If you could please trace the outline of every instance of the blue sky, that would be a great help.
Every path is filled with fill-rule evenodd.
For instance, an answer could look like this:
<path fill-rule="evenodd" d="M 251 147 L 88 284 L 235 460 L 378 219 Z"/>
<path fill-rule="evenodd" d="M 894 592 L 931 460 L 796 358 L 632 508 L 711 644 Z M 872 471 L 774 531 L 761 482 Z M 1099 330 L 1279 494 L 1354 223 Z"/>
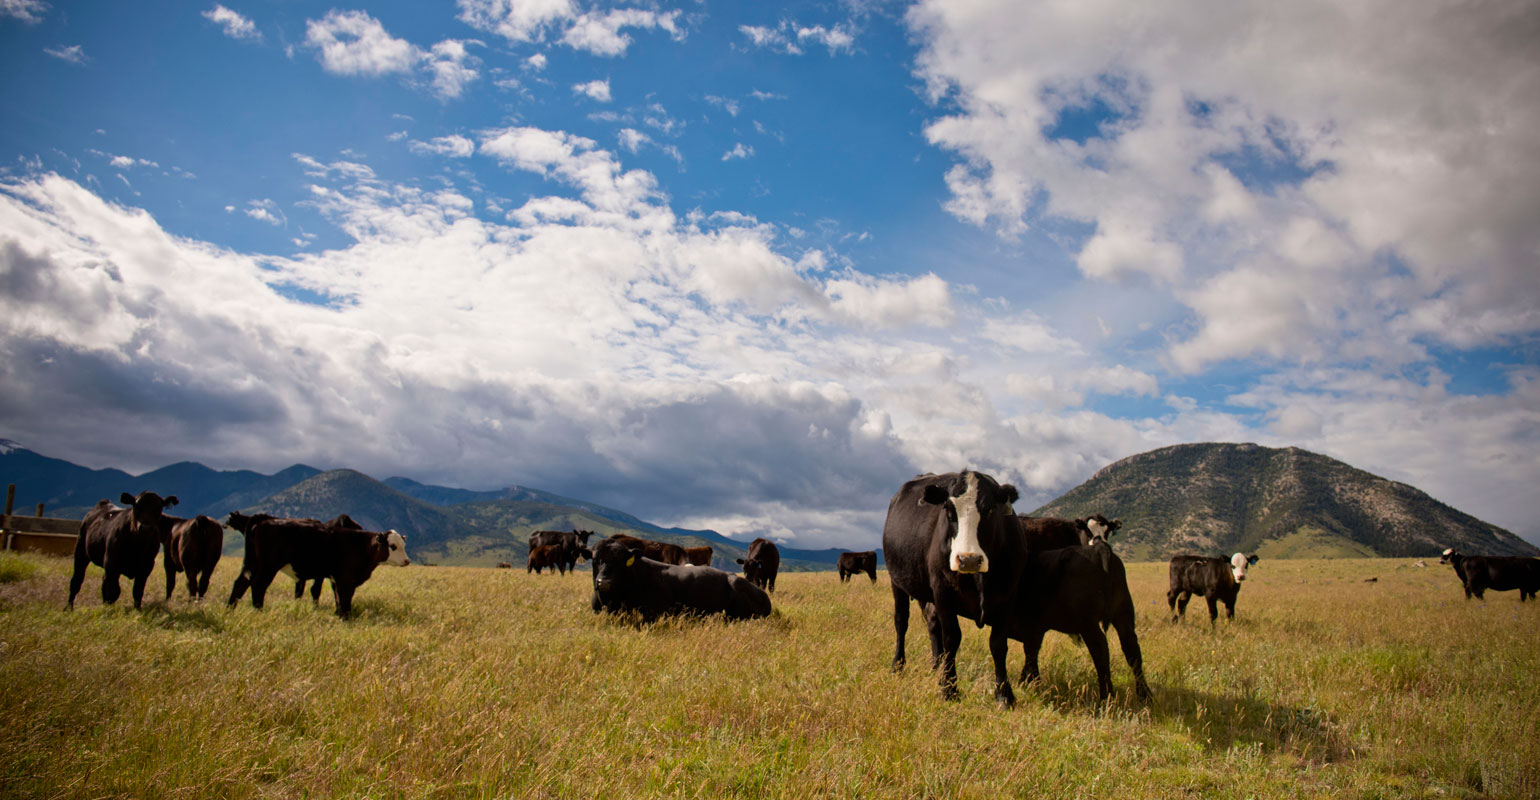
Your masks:
<path fill-rule="evenodd" d="M 1300 446 L 1419 487 L 1461 509 L 1540 541 L 1526 501 L 1540 477 L 1540 268 L 1539 56 L 1521 35 L 1533 4 L 1493 3 L 1453 12 L 1436 3 L 1175 4 L 969 2 L 738 4 L 480 0 L 414 3 L 105 5 L 0 0 L 0 106 L 0 378 L 0 434 L 49 455 L 139 471 L 190 458 L 218 467 L 275 470 L 297 461 L 474 488 L 521 483 L 616 506 L 654 520 L 818 547 L 875 545 L 887 497 L 912 473 L 978 467 L 1021 486 L 1027 511 L 1116 459 L 1175 442 L 1230 440 Z"/>

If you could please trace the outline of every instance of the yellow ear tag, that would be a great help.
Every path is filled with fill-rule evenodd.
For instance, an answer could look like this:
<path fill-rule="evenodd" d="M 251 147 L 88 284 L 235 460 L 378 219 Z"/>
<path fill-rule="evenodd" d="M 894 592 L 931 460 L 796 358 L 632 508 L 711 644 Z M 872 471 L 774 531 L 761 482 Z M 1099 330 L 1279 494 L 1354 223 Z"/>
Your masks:
<path fill-rule="evenodd" d="M 626 563 L 627 568 L 635 564 L 636 556 L 631 556 Z"/>

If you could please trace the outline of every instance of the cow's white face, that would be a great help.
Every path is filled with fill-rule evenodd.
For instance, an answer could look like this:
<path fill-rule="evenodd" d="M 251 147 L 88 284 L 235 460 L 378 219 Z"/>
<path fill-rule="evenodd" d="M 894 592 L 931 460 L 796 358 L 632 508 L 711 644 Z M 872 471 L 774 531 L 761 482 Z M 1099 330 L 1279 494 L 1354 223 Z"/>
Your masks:
<path fill-rule="evenodd" d="M 1244 581 L 1250 561 L 1243 553 L 1235 553 L 1232 557 L 1230 561 L 1234 578 L 1238 582 Z"/>
<path fill-rule="evenodd" d="M 1097 540 L 1106 541 L 1109 529 L 1109 526 L 1103 524 L 1095 518 L 1091 518 L 1086 521 L 1086 525 L 1090 533 L 1091 542 L 1094 544 Z"/>
<path fill-rule="evenodd" d="M 406 543 L 403 535 L 392 529 L 387 532 L 387 541 L 389 552 L 385 563 L 395 566 L 407 566 L 411 563 L 406 553 Z"/>
<path fill-rule="evenodd" d="M 957 530 L 952 540 L 949 561 L 950 568 L 957 573 L 984 573 L 989 571 L 988 557 L 979 540 L 978 530 L 981 518 L 978 502 L 979 491 L 977 474 L 969 472 L 965 474 L 966 488 L 962 495 L 952 497 L 950 501 L 955 509 Z"/>
<path fill-rule="evenodd" d="M 1440 563 L 1449 563 L 1456 552 L 1452 548 L 1445 549 L 1441 555 Z"/>

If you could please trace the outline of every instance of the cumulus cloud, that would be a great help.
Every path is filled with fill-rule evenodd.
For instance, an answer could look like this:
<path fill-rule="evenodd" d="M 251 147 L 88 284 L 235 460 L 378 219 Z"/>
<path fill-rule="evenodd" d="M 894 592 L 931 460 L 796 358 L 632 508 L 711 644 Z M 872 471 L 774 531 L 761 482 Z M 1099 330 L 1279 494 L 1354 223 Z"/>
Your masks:
<path fill-rule="evenodd" d="M 848 53 L 854 50 L 855 36 L 848 26 L 800 25 L 787 19 L 775 26 L 740 25 L 739 30 L 750 45 L 756 48 L 767 49 L 791 55 L 800 55 L 804 53 L 804 45 L 811 43 L 824 46 L 831 56 L 843 51 Z"/>
<path fill-rule="evenodd" d="M 726 161 L 751 158 L 754 154 L 754 148 L 740 142 L 735 144 L 733 148 L 725 152 L 721 158 L 722 161 Z"/>
<path fill-rule="evenodd" d="M 29 24 L 34 24 L 41 21 L 50 5 L 42 0 L 0 0 L 0 15 L 9 16 Z"/>
<path fill-rule="evenodd" d="M 530 43 L 546 41 L 548 34 L 573 49 L 597 55 L 612 57 L 623 55 L 633 40 L 623 29 L 662 30 L 677 39 L 684 35 L 678 24 L 680 12 L 640 9 L 582 10 L 570 0 L 536 0 L 532 2 L 515 2 L 511 0 L 459 0 L 459 19 L 474 28 L 501 36 L 514 43 Z M 541 55 L 538 63 L 530 62 L 537 69 L 543 68 L 546 59 Z"/>
<path fill-rule="evenodd" d="M 922 46 L 916 68 L 938 110 L 925 136 L 958 159 L 946 176 L 951 214 L 1012 239 L 1035 227 L 1069 220 L 1089 231 L 1069 246 L 1079 270 L 1093 281 L 1144 283 L 1186 305 L 1192 324 L 1169 344 L 1171 366 L 1192 373 L 1226 360 L 1259 357 L 1284 363 L 1371 358 L 1390 367 L 1426 358 L 1427 348 L 1497 346 L 1540 330 L 1540 231 L 1529 221 L 1540 202 L 1540 159 L 1531 142 L 1540 118 L 1540 77 L 1518 5 L 1497 3 L 1457 13 L 1431 1 L 1350 9 L 1328 2 L 1230 4 L 1221 15 L 1197 3 L 1152 13 L 1109 13 L 1097 6 L 927 1 L 912 7 L 906 21 Z"/>
<path fill-rule="evenodd" d="M 320 20 L 307 20 L 305 45 L 317 51 L 318 59 L 326 71 L 345 76 L 374 77 L 396 74 L 409 78 L 422 74 L 435 95 L 446 100 L 458 98 L 468 85 L 479 77 L 476 67 L 477 60 L 468 52 L 465 41 L 444 40 L 425 50 L 405 40 L 390 35 L 381 23 L 365 12 L 332 10 Z"/>
<path fill-rule="evenodd" d="M 201 13 L 203 17 L 221 26 L 225 35 L 233 39 L 249 41 L 260 41 L 262 37 L 254 22 L 239 13 L 224 6 L 217 4 L 212 8 Z"/>
<path fill-rule="evenodd" d="M 437 137 L 427 142 L 413 141 L 409 144 L 409 148 L 415 153 L 422 155 L 440 155 L 455 158 L 469 158 L 475 151 L 475 142 L 467 137 L 456 135 Z"/>
<path fill-rule="evenodd" d="M 611 102 L 611 90 L 608 80 L 596 80 L 573 85 L 572 88 L 574 93 L 586 96 L 598 102 Z"/>

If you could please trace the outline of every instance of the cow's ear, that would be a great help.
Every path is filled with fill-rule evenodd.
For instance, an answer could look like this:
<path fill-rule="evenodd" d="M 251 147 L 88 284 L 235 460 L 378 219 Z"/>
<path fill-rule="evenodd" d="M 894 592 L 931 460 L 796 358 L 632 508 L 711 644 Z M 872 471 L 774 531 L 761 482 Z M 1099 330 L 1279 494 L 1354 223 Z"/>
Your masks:
<path fill-rule="evenodd" d="M 1004 484 L 1001 488 L 1005 496 L 1007 504 L 1013 504 L 1019 500 L 1020 496 L 1018 490 L 1011 484 Z"/>
<path fill-rule="evenodd" d="M 1255 565 L 1259 561 L 1259 557 L 1253 553 L 1252 555 L 1248 556 L 1247 560 L 1250 565 Z"/>
<path fill-rule="evenodd" d="M 178 505 L 178 498 L 175 496 L 168 496 L 164 499 L 163 506 L 173 506 Z"/>
<path fill-rule="evenodd" d="M 737 558 L 735 563 L 740 564 L 740 565 L 745 564 L 745 560 L 742 558 Z"/>
<path fill-rule="evenodd" d="M 124 504 L 131 505 L 136 501 L 133 495 L 127 492 L 123 492 L 120 496 L 119 501 Z"/>
<path fill-rule="evenodd" d="M 933 505 L 943 505 L 948 501 L 950 494 L 948 490 L 944 487 L 934 485 L 930 485 L 925 488 L 922 498 L 922 502 Z"/>

